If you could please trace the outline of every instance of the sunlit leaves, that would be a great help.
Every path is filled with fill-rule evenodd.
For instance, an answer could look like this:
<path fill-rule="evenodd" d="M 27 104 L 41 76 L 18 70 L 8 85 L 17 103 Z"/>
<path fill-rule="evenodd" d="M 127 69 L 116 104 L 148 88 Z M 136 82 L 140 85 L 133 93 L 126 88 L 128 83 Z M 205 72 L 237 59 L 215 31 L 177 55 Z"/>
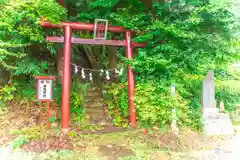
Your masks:
<path fill-rule="evenodd" d="M 22 60 L 23 61 L 16 62 L 16 68 L 13 73 L 13 74 L 18 76 L 21 75 L 29 76 L 44 75 L 44 69 L 45 71 L 48 67 L 48 66 L 47 62 L 44 62 L 44 61 L 40 63 L 38 63 L 36 59 L 32 59 L 28 57 Z"/>
<path fill-rule="evenodd" d="M 26 1 L 18 0 L 9 0 L 7 1 L 1 1 L 0 6 L 1 6 L 0 15 L 0 66 L 8 70 L 17 69 L 22 70 L 19 68 L 23 67 L 22 74 L 27 72 L 31 69 L 26 67 L 33 65 L 32 73 L 36 72 L 36 68 L 33 66 L 38 66 L 38 61 L 35 62 L 30 60 L 28 65 L 25 67 L 20 65 L 16 65 L 16 61 L 20 60 L 26 56 L 25 46 L 38 42 L 39 43 L 43 43 L 45 38 L 44 36 L 42 27 L 39 26 L 39 20 L 41 19 L 48 20 L 54 23 L 59 22 L 61 19 L 66 17 L 66 11 L 54 0 L 30 0 Z"/>
<path fill-rule="evenodd" d="M 89 7 L 94 8 L 104 7 L 105 8 L 110 8 L 116 4 L 119 0 L 96 0 L 89 4 Z"/>
<path fill-rule="evenodd" d="M 152 98 L 157 95 L 152 91 L 148 91 L 144 86 L 154 81 L 156 86 L 167 85 L 156 81 L 160 80 L 167 83 L 174 80 L 180 87 L 180 94 L 189 104 L 193 108 L 198 108 L 200 104 L 201 79 L 192 78 L 191 76 L 203 77 L 211 69 L 224 68 L 237 59 L 239 60 L 239 52 L 236 43 L 236 37 L 231 36 L 233 31 L 238 33 L 234 15 L 233 16 L 229 2 L 224 0 L 218 1 L 212 1 L 192 0 L 183 5 L 178 5 L 175 0 L 170 9 L 167 8 L 166 4 L 158 2 L 154 2 L 153 7 L 153 14 L 149 15 L 141 11 L 140 7 L 138 12 L 132 7 L 124 8 L 110 15 L 114 22 L 137 31 L 141 30 L 141 32 L 137 32 L 137 36 L 134 40 L 141 41 L 147 41 L 149 45 L 139 53 L 131 64 L 138 75 L 136 79 L 139 87 L 136 91 L 139 98 L 136 99 L 139 110 L 139 116 L 141 120 L 151 119 L 153 123 L 159 119 L 167 121 L 167 117 L 163 118 L 162 115 L 168 113 L 165 109 L 157 111 L 167 104 L 167 100 L 160 101 Z M 185 120 L 189 122 L 194 120 L 194 116 L 189 110 L 190 118 Z M 154 116 L 161 111 L 159 117 Z M 157 93 L 161 97 L 163 93 Z M 173 7 L 178 7 L 178 9 L 173 9 Z M 196 123 L 191 125 L 197 126 Z M 158 104 L 156 106 L 151 103 Z M 145 19 L 146 15 L 149 18 Z M 140 111 L 144 108 L 144 111 Z"/>

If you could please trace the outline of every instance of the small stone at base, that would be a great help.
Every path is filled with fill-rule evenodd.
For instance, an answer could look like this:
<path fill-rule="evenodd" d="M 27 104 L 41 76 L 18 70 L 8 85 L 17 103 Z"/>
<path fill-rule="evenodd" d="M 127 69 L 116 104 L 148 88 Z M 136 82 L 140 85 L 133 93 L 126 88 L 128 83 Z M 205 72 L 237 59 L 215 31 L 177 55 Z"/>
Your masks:
<path fill-rule="evenodd" d="M 66 134 L 71 130 L 69 128 L 65 128 L 63 129 L 62 127 L 61 131 L 65 134 Z"/>

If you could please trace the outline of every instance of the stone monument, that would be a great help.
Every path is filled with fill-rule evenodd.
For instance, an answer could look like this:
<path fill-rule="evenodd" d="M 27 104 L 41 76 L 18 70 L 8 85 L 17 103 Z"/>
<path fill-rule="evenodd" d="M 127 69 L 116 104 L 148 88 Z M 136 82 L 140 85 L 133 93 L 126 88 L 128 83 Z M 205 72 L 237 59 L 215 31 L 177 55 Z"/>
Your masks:
<path fill-rule="evenodd" d="M 177 123 L 177 115 L 175 107 L 173 110 L 172 108 L 172 117 L 171 128 L 173 132 L 175 135 L 179 135 L 179 129 Z"/>
<path fill-rule="evenodd" d="M 214 72 L 212 71 L 210 71 L 203 81 L 202 88 L 202 102 L 203 116 L 204 132 L 205 134 L 210 136 L 215 135 L 234 134 L 234 130 L 232 124 L 232 123 L 228 115 L 224 113 L 220 113 L 219 110 L 216 105 L 215 93 L 214 82 Z"/>

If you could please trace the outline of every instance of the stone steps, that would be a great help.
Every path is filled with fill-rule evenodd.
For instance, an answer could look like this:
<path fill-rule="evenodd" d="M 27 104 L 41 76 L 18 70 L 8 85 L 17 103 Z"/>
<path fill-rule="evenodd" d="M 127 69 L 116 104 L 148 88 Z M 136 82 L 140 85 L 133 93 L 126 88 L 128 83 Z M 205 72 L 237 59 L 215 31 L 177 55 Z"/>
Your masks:
<path fill-rule="evenodd" d="M 92 99 L 86 99 L 85 97 L 84 102 L 85 104 L 96 103 L 102 103 L 103 105 L 104 101 L 103 99 L 94 99 L 96 100 Z"/>
<path fill-rule="evenodd" d="M 101 97 L 101 93 L 96 91 L 94 92 L 88 92 L 86 93 L 86 97 Z"/>
<path fill-rule="evenodd" d="M 89 121 L 89 123 L 94 124 L 103 125 L 101 124 L 106 124 L 108 120 L 107 119 L 106 114 L 105 116 L 104 100 L 101 95 L 101 90 L 98 88 L 91 88 L 87 89 L 86 95 L 84 99 L 84 108 L 86 116 Z"/>
<path fill-rule="evenodd" d="M 85 102 L 84 104 L 84 108 L 102 108 L 104 104 L 102 103 L 104 102 L 95 101 L 97 102 L 92 101 L 90 102 Z"/>
<path fill-rule="evenodd" d="M 85 108 L 85 111 L 93 113 L 97 112 L 95 113 L 100 112 L 104 111 L 104 108 L 102 107 L 100 108 Z"/>
<path fill-rule="evenodd" d="M 96 92 L 94 91 L 99 92 L 101 91 L 100 88 L 94 87 L 92 88 L 87 88 L 87 92 Z"/>
<path fill-rule="evenodd" d="M 84 98 L 85 102 L 88 101 L 103 101 L 102 97 L 100 96 L 102 95 L 95 96 L 91 96 L 85 95 Z"/>

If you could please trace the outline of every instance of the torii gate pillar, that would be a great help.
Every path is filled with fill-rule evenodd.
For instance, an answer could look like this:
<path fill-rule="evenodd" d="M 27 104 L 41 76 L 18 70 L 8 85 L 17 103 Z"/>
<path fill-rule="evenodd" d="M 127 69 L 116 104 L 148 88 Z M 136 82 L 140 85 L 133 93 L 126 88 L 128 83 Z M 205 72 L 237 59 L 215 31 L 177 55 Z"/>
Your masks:
<path fill-rule="evenodd" d="M 61 127 L 63 132 L 67 132 L 69 130 L 70 112 L 70 95 L 71 77 L 70 67 L 71 61 L 71 49 L 72 45 L 71 41 L 72 37 L 72 28 L 69 26 L 65 26 L 64 31 L 64 44 L 63 63 L 63 69 L 62 94 L 62 127 Z"/>
<path fill-rule="evenodd" d="M 136 110 L 134 104 L 134 76 L 132 68 L 131 68 L 129 64 L 127 67 L 128 85 L 128 93 L 129 111 L 130 116 L 129 118 L 131 126 L 135 127 L 136 125 Z M 126 31 L 125 34 L 125 40 L 127 44 L 126 45 L 126 57 L 129 59 L 133 59 L 133 51 L 132 36 L 132 32 L 130 31 Z"/>

